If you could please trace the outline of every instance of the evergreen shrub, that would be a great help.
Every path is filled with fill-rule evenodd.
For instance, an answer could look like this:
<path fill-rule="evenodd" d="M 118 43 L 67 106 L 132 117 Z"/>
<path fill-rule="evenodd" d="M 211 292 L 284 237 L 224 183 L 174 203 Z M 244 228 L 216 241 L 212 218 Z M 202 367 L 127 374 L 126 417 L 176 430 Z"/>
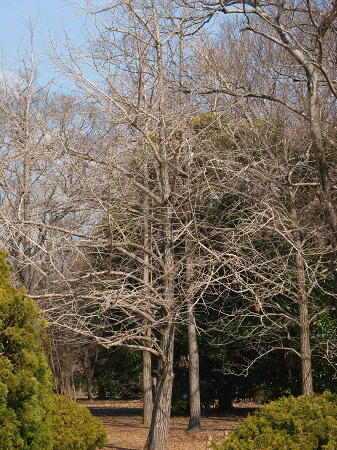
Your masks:
<path fill-rule="evenodd" d="M 100 421 L 93 417 L 89 410 L 84 407 L 77 405 L 72 401 L 62 396 L 54 394 L 53 396 L 52 419 L 53 433 L 54 437 L 53 450 L 94 450 L 97 448 L 101 448 L 105 445 L 107 438 L 105 430 Z"/>
<path fill-rule="evenodd" d="M 47 450 L 52 448 L 52 434 L 50 417 L 51 397 L 51 373 L 43 349 L 44 323 L 41 319 L 38 308 L 33 300 L 25 296 L 23 292 L 12 287 L 9 282 L 9 267 L 5 261 L 5 253 L 0 251 L 0 450 L 28 449 L 35 450 Z"/>
<path fill-rule="evenodd" d="M 87 409 L 78 406 L 66 398 L 52 394 L 51 373 L 44 350 L 45 323 L 41 318 L 39 310 L 35 302 L 23 292 L 12 287 L 9 281 L 9 267 L 5 261 L 6 254 L 0 251 L 0 450 L 93 450 L 104 446 L 106 439 L 106 433 L 100 422 L 92 417 L 91 413 Z"/>
<path fill-rule="evenodd" d="M 271 403 L 258 410 L 254 415 L 248 417 L 243 425 L 229 435 L 228 439 L 218 444 L 213 443 L 212 449 L 217 450 L 311 450 L 317 449 L 332 450 L 337 449 L 337 394 L 326 393 L 319 395 L 315 394 L 296 397 L 285 397 Z"/>

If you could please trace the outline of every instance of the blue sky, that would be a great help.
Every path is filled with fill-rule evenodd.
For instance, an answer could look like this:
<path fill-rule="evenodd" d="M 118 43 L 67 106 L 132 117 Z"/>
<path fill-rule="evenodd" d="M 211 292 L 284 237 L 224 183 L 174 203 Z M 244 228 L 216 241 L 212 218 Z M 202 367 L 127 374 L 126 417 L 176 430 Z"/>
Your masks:
<path fill-rule="evenodd" d="M 27 46 L 28 40 L 27 22 L 30 20 L 35 24 L 34 33 L 34 41 L 36 54 L 45 51 L 51 36 L 54 41 L 63 41 L 64 31 L 67 31 L 72 40 L 78 43 L 81 38 L 81 26 L 84 18 L 78 15 L 78 11 L 61 0 L 0 0 L 0 44 L 1 56 L 5 61 L 5 65 L 10 68 L 15 66 L 15 58 L 18 48 L 21 50 Z"/>

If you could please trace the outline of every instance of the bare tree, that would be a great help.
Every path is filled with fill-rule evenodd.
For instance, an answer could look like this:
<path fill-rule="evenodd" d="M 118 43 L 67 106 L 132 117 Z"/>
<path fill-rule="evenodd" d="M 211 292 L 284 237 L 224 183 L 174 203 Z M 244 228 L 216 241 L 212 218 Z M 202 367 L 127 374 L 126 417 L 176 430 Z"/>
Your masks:
<path fill-rule="evenodd" d="M 216 244 L 213 249 L 214 255 L 223 261 L 227 275 L 211 288 L 216 299 L 211 309 L 218 309 L 220 327 L 215 325 L 214 315 L 210 329 L 225 330 L 227 342 L 232 340 L 246 341 L 246 348 L 254 352 L 253 363 L 272 351 L 283 350 L 294 352 L 301 360 L 303 393 L 313 392 L 311 361 L 313 355 L 318 356 L 333 364 L 336 353 L 336 337 L 334 332 L 316 338 L 321 321 L 330 320 L 336 298 L 334 293 L 332 276 L 328 269 L 330 255 L 334 248 L 331 239 L 331 230 L 323 219 L 316 193 L 317 187 L 314 160 L 298 157 L 304 153 L 302 146 L 311 146 L 298 128 L 296 137 L 289 133 L 282 119 L 274 115 L 273 123 L 261 120 L 253 125 L 246 118 L 236 122 L 224 121 L 223 133 L 233 144 L 233 149 L 230 153 L 219 150 L 210 162 L 217 176 L 214 188 L 219 200 L 219 226 L 221 222 L 221 205 L 228 199 L 230 203 L 223 214 L 224 225 L 234 220 L 236 224 L 231 235 Z M 252 365 L 252 360 L 247 359 L 242 368 L 246 370 Z"/>
<path fill-rule="evenodd" d="M 66 280 L 71 292 L 53 296 L 53 306 L 45 308 L 49 321 L 56 326 L 67 327 L 76 333 L 90 337 L 108 348 L 119 345 L 139 349 L 159 357 L 159 376 L 150 430 L 146 449 L 166 448 L 173 378 L 173 359 L 174 331 L 176 323 L 186 319 L 186 303 L 188 299 L 191 319 L 193 290 L 197 293 L 198 272 L 194 270 L 194 288 L 179 283 L 185 275 L 186 255 L 178 251 L 183 245 L 183 236 L 192 232 L 193 210 L 186 224 L 186 207 L 194 197 L 193 209 L 197 208 L 196 197 L 184 180 L 189 176 L 193 145 L 183 135 L 189 119 L 196 114 L 190 103 L 180 104 L 181 93 L 173 88 L 176 82 L 174 66 L 178 66 L 179 41 L 178 36 L 181 19 L 177 18 L 173 24 L 167 13 L 165 2 L 150 1 L 146 2 L 120 2 L 97 11 L 88 3 L 85 7 L 86 14 L 93 19 L 92 35 L 88 37 L 89 48 L 76 54 L 73 49 L 59 57 L 58 62 L 76 82 L 86 97 L 93 98 L 105 118 L 105 133 L 97 147 L 88 145 L 79 149 L 73 139 L 65 133 L 62 146 L 68 158 L 80 161 L 86 161 L 105 183 L 99 188 L 91 178 L 85 189 L 91 214 L 97 218 L 89 233 L 78 233 L 73 247 L 83 259 L 82 274 Z M 102 260 L 111 259 L 110 268 L 102 271 L 94 270 L 98 259 L 90 257 L 90 250 L 95 248 Z M 192 286 L 192 272 L 187 276 L 188 284 Z M 197 195 L 201 196 L 201 188 L 197 187 Z M 146 236 L 151 226 L 151 237 Z M 203 171 L 199 168 L 195 178 Z M 56 307 L 57 297 L 61 300 Z"/>
<path fill-rule="evenodd" d="M 212 60 L 212 69 L 210 73 L 215 75 L 215 82 L 208 85 L 208 92 L 219 92 L 239 98 L 248 98 L 277 103 L 297 114 L 307 124 L 312 142 L 311 150 L 315 156 L 316 166 L 320 188 L 320 198 L 328 222 L 334 234 L 336 243 L 336 229 L 337 219 L 335 201 L 334 181 L 328 156 L 330 146 L 335 149 L 336 144 L 331 132 L 333 125 L 330 115 L 336 100 L 336 61 L 334 57 L 335 25 L 337 14 L 337 1 L 325 2 L 308 0 L 296 1 L 290 0 L 282 2 L 263 1 L 181 1 L 192 12 L 190 19 L 198 29 L 218 14 L 223 14 L 229 17 L 239 16 L 240 20 L 236 28 L 236 34 L 230 41 L 230 48 L 236 45 L 235 40 L 239 41 L 244 62 L 243 79 L 239 74 L 238 65 L 235 73 L 217 71 L 217 61 Z M 253 34 L 256 39 L 244 42 L 239 37 L 239 31 Z M 261 85 L 262 77 L 270 82 Z M 254 84 L 259 76 L 257 86 Z"/>
<path fill-rule="evenodd" d="M 65 225 L 80 208 L 75 199 L 80 191 L 80 176 L 75 179 L 74 171 L 61 160 L 62 154 L 60 142 L 66 115 L 72 100 L 51 92 L 50 85 L 40 86 L 37 81 L 37 68 L 33 60 L 25 57 L 22 61 L 20 70 L 9 78 L 3 77 L 1 91 L 1 140 L 0 193 L 1 197 L 0 220 L 0 231 L 4 247 L 8 252 L 17 284 L 25 286 L 30 294 L 39 293 L 45 288 L 48 279 L 61 268 L 60 261 L 56 255 L 60 253 L 62 237 L 56 233 L 51 240 L 52 230 Z"/>
<path fill-rule="evenodd" d="M 309 180 L 298 180 L 292 185 L 292 174 L 297 172 L 297 165 L 289 170 L 291 187 L 288 191 L 288 199 L 284 198 L 280 204 L 286 205 L 290 202 L 293 206 L 288 211 L 288 219 L 282 219 L 286 223 L 291 217 L 297 231 L 290 240 L 296 252 L 296 267 L 298 284 L 292 288 L 298 292 L 301 335 L 301 349 L 303 384 L 303 392 L 307 393 L 313 390 L 310 369 L 310 357 L 311 353 L 309 331 L 310 324 L 309 315 L 308 275 L 306 267 L 303 234 L 300 223 L 302 218 L 298 200 L 293 200 L 300 194 L 306 199 L 308 209 L 316 196 L 320 197 L 320 206 L 323 210 L 330 230 L 325 232 L 325 247 L 319 249 L 317 255 L 325 254 L 325 269 L 329 269 L 336 278 L 335 256 L 336 252 L 336 162 L 333 153 L 336 146 L 332 132 L 335 122 L 334 106 L 336 97 L 335 83 L 336 65 L 331 49 L 335 38 L 336 2 L 326 3 L 309 1 L 267 2 L 213 1 L 180 2 L 190 9 L 189 21 L 194 24 L 196 32 L 203 27 L 216 15 L 223 13 L 229 18 L 224 22 L 224 32 L 217 41 L 202 38 L 203 45 L 196 50 L 199 67 L 183 89 L 188 92 L 217 97 L 219 106 L 224 104 L 230 96 L 246 108 L 244 114 L 251 123 L 278 109 L 283 109 L 288 118 L 288 133 L 297 133 L 299 124 L 310 133 L 311 142 L 302 148 L 302 158 L 307 161 L 313 154 L 316 165 L 316 178 L 313 174 Z M 244 32 L 252 33 L 250 41 L 241 36 Z M 323 262 L 319 257 L 315 273 Z M 335 304 L 335 297 L 331 295 L 332 304 Z M 250 103 L 242 103 L 244 99 L 249 99 Z M 204 66 L 200 67 L 200 61 L 204 61 Z"/>

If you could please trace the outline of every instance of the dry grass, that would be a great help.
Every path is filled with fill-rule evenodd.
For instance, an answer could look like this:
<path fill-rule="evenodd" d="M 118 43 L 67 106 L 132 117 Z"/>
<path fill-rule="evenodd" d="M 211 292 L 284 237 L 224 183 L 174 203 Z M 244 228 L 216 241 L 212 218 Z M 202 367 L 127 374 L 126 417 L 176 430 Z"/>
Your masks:
<path fill-rule="evenodd" d="M 142 425 L 142 405 L 140 401 L 135 400 L 133 401 L 104 401 L 80 402 L 86 406 L 100 419 L 107 429 L 109 441 L 105 449 L 126 450 L 141 450 L 145 443 L 148 431 L 148 429 Z M 212 438 L 217 441 L 223 439 L 226 431 L 232 430 L 238 427 L 242 422 L 246 415 L 259 405 L 255 403 L 242 403 L 235 405 L 235 410 L 230 414 L 219 416 L 208 416 L 202 418 L 202 429 L 199 431 L 187 432 L 188 417 L 175 417 L 171 418 L 169 445 L 169 450 L 206 450 L 207 442 Z"/>

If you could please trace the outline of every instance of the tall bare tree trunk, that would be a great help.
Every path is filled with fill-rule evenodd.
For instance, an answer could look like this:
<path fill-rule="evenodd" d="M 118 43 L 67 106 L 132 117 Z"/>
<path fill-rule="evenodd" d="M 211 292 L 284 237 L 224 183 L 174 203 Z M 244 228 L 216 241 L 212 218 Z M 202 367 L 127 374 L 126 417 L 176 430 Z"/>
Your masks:
<path fill-rule="evenodd" d="M 158 18 L 157 1 L 151 0 L 152 7 L 157 65 L 156 68 L 158 80 L 157 84 L 158 92 L 158 151 L 161 160 L 159 166 L 162 197 L 162 214 L 163 224 L 162 228 L 163 256 L 163 291 L 165 303 L 164 308 L 171 312 L 165 327 L 162 332 L 161 344 L 162 348 L 161 369 L 160 377 L 158 382 L 152 416 L 151 425 L 144 450 L 166 450 L 167 446 L 171 408 L 173 377 L 174 339 L 175 328 L 174 323 L 175 317 L 174 306 L 175 302 L 174 279 L 174 247 L 172 221 L 171 189 L 169 156 L 164 115 L 165 109 L 165 90 L 164 67 L 163 50 Z"/>
<path fill-rule="evenodd" d="M 337 213 L 333 198 L 333 188 L 331 179 L 329 175 L 329 168 L 326 159 L 326 150 L 323 140 L 322 131 L 321 108 L 318 101 L 318 76 L 317 69 L 309 64 L 306 70 L 308 82 L 308 94 L 310 113 L 310 133 L 312 141 L 312 147 L 315 158 L 317 171 L 320 182 L 320 193 L 319 198 L 333 236 L 334 247 L 337 248 Z M 330 265 L 330 269 L 335 279 L 335 291 L 337 291 L 337 273 L 336 252 L 333 252 Z M 334 304 L 337 305 L 336 299 Z"/>
<path fill-rule="evenodd" d="M 193 300 L 189 298 L 188 305 L 188 335 L 189 357 L 189 380 L 190 414 L 188 429 L 197 429 L 201 427 L 200 420 L 201 413 L 200 398 L 199 366 L 199 358 L 196 327 Z"/>
<path fill-rule="evenodd" d="M 199 359 L 196 324 L 194 310 L 193 287 L 193 263 L 191 254 L 192 250 L 192 243 L 188 236 L 186 236 L 186 243 L 185 250 L 188 256 L 186 263 L 186 279 L 188 292 L 187 299 L 188 336 L 189 364 L 189 391 L 190 413 L 190 417 L 188 427 L 188 429 L 199 429 L 201 425 L 200 422 L 201 415 L 200 396 L 199 364 Z"/>
<path fill-rule="evenodd" d="M 153 407 L 152 384 L 152 377 L 151 375 L 152 369 L 151 352 L 144 350 L 143 353 L 143 425 L 150 425 L 151 421 Z"/>
<path fill-rule="evenodd" d="M 318 102 L 318 71 L 312 64 L 307 64 L 306 69 L 308 83 L 308 94 L 310 114 L 310 131 L 312 142 L 312 147 L 315 157 L 317 170 L 320 182 L 321 192 L 321 202 L 327 218 L 330 227 L 334 235 L 335 242 L 337 242 L 337 214 L 336 209 L 333 203 L 332 184 L 329 174 L 329 170 L 326 158 L 326 151 L 323 143 L 321 117 L 321 107 Z"/>
<path fill-rule="evenodd" d="M 168 165 L 164 162 L 161 167 L 161 171 L 163 183 L 164 207 L 163 221 L 164 253 L 164 275 L 163 279 L 164 285 L 164 296 L 167 308 L 172 311 L 172 315 L 170 319 L 162 333 L 162 356 L 160 376 L 158 381 L 152 416 L 151 425 L 144 450 L 166 450 L 168 442 L 168 437 L 171 407 L 173 379 L 174 337 L 175 328 L 174 323 L 174 261 L 172 227 L 172 208 L 168 201 L 170 191 L 168 171 Z"/>
<path fill-rule="evenodd" d="M 305 394 L 313 393 L 313 388 L 311 355 L 310 332 L 310 326 L 308 310 L 308 298 L 306 288 L 305 268 L 303 259 L 300 238 L 297 243 L 301 247 L 297 249 L 296 257 L 296 262 L 298 281 L 298 295 L 299 305 L 300 327 L 300 347 L 301 361 L 302 383 L 302 393 Z"/>
<path fill-rule="evenodd" d="M 98 347 L 95 349 L 89 347 L 85 350 L 85 354 L 83 362 L 86 377 L 87 397 L 90 402 L 93 398 L 93 379 L 95 366 L 98 358 Z M 95 356 L 93 362 L 91 359 L 91 353 L 94 349 L 95 351 Z"/>
<path fill-rule="evenodd" d="M 153 406 L 152 379 L 152 364 L 151 353 L 145 349 L 143 352 L 143 425 L 150 425 L 151 421 Z M 143 203 L 144 215 L 144 248 L 147 249 L 150 245 L 150 239 L 148 215 L 149 211 L 149 200 L 147 196 L 146 196 Z M 146 253 L 144 253 L 144 259 L 143 278 L 145 290 L 150 281 L 149 260 L 149 255 Z M 145 170 L 146 184 L 147 185 L 148 172 L 146 166 Z M 151 333 L 149 329 L 148 335 Z"/>
<path fill-rule="evenodd" d="M 299 248 L 296 253 L 296 263 L 298 282 L 298 296 L 299 304 L 300 326 L 301 352 L 302 385 L 302 394 L 309 394 L 314 392 L 312 377 L 311 358 L 310 331 L 310 326 L 308 308 L 308 295 L 305 287 L 306 283 L 305 276 L 305 268 L 301 248 Z M 298 245 L 302 246 L 300 239 L 298 239 Z"/>
<path fill-rule="evenodd" d="M 160 377 L 158 382 L 152 416 L 151 426 L 145 446 L 143 450 L 166 450 L 168 441 L 169 423 L 170 419 L 173 379 L 174 376 L 173 371 L 174 338 L 174 324 L 169 324 L 165 332 L 164 341 L 163 343 L 165 359 L 162 363 Z"/>
<path fill-rule="evenodd" d="M 312 362 L 310 338 L 310 326 L 308 306 L 308 295 L 306 287 L 306 281 L 305 266 L 303 256 L 303 249 L 301 236 L 299 231 L 295 231 L 296 257 L 296 268 L 297 274 L 298 294 L 300 329 L 300 347 L 301 363 L 302 385 L 302 394 L 309 394 L 313 392 L 312 366 Z M 298 220 L 296 208 L 294 202 L 295 195 L 293 191 L 291 192 L 292 204 L 292 209 L 291 213 L 295 226 L 298 226 Z"/>
<path fill-rule="evenodd" d="M 300 298 L 300 331 L 301 353 L 301 360 L 302 382 L 302 394 L 309 394 L 313 392 L 312 366 L 311 361 L 312 360 L 311 355 L 310 334 L 308 314 L 308 305 L 305 296 L 302 298 Z"/>

